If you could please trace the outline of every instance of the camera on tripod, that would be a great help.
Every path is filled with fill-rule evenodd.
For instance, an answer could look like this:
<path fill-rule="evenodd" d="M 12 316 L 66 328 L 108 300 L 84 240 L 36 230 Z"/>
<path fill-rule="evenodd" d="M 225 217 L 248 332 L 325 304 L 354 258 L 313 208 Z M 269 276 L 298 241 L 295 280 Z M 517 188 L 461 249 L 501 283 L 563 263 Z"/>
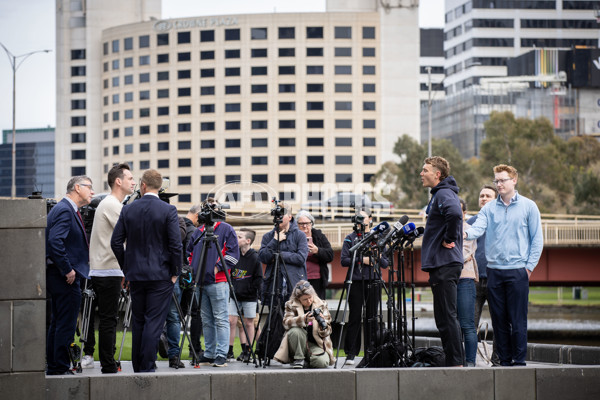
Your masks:
<path fill-rule="evenodd" d="M 321 314 L 322 312 L 322 310 L 318 308 L 317 308 L 313 310 L 312 311 L 312 315 L 318 323 L 321 330 L 323 330 L 327 329 L 327 322 L 326 322 Z"/>
<path fill-rule="evenodd" d="M 226 218 L 226 213 L 222 210 L 230 208 L 229 204 L 221 204 L 212 198 L 208 198 L 202 205 L 201 211 L 198 214 L 198 223 L 206 225 L 212 225 L 216 222 L 225 222 Z"/>
<path fill-rule="evenodd" d="M 272 217 L 273 215 L 273 222 L 274 224 L 278 224 L 282 222 L 283 218 L 283 216 L 287 214 L 287 210 L 283 207 L 281 205 L 282 201 L 278 200 L 274 197 L 273 197 L 272 201 L 274 204 L 274 208 L 270 211 Z"/>

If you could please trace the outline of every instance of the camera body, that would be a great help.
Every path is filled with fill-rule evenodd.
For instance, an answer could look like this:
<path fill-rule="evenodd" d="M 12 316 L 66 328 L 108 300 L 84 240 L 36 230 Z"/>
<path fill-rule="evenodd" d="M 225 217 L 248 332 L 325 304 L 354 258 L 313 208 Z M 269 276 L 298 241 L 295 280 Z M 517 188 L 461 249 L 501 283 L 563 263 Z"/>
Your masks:
<path fill-rule="evenodd" d="M 282 222 L 283 218 L 283 216 L 288 212 L 285 208 L 281 206 L 281 200 L 277 200 L 274 196 L 272 200 L 274 204 L 274 208 L 273 209 L 272 208 L 270 213 L 273 218 L 273 222 L 274 224 L 278 224 Z"/>
<path fill-rule="evenodd" d="M 321 316 L 322 310 L 319 308 L 314 308 L 316 309 L 312 310 L 312 315 L 318 323 L 321 330 L 323 330 L 327 329 L 327 323 L 324 319 L 322 315 Z"/>
<path fill-rule="evenodd" d="M 225 204 L 221 204 L 214 202 L 205 202 L 202 206 L 201 210 L 198 214 L 198 224 L 203 225 L 212 225 L 216 222 L 225 222 L 226 218 L 226 213 L 222 210 L 230 207 Z"/>

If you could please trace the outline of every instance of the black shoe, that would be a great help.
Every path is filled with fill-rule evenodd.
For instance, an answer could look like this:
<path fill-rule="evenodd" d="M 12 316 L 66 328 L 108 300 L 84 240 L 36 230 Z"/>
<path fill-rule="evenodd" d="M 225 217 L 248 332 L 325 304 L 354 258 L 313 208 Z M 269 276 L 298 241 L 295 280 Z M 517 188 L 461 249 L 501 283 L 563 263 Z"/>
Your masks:
<path fill-rule="evenodd" d="M 210 365 L 214 363 L 215 361 L 215 359 L 205 357 L 204 354 L 203 354 L 198 361 L 198 365 Z"/>
<path fill-rule="evenodd" d="M 233 360 L 235 357 L 233 351 L 229 351 L 226 356 L 227 360 Z"/>
<path fill-rule="evenodd" d="M 185 368 L 185 365 L 179 360 L 175 357 L 173 358 L 169 358 L 169 368 L 173 368 L 177 369 L 181 368 Z"/>
<path fill-rule="evenodd" d="M 248 352 L 243 352 L 238 356 L 237 361 L 248 363 L 250 359 L 250 353 Z"/>
<path fill-rule="evenodd" d="M 167 339 L 165 334 L 161 333 L 158 345 L 158 352 L 161 358 L 168 358 L 168 347 L 169 347 Z"/>
<path fill-rule="evenodd" d="M 227 363 L 225 358 L 221 356 L 217 356 L 217 357 L 212 364 L 213 367 L 227 367 L 228 364 Z"/>

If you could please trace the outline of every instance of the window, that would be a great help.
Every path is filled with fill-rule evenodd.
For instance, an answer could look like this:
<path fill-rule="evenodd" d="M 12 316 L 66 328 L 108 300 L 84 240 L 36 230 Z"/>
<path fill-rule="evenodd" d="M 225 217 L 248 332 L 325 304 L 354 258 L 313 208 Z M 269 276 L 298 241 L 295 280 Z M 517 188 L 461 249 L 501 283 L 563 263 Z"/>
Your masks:
<path fill-rule="evenodd" d="M 127 119 L 133 119 L 133 109 L 129 109 L 124 111 L 124 118 Z"/>
<path fill-rule="evenodd" d="M 314 66 L 308 65 L 307 68 L 307 75 L 311 75 L 313 74 L 318 75 L 322 75 L 324 71 L 324 70 L 323 66 Z"/>
<path fill-rule="evenodd" d="M 365 65 L 363 67 L 363 75 L 375 75 L 375 66 Z"/>
<path fill-rule="evenodd" d="M 169 36 L 166 32 L 165 34 L 157 34 L 157 46 L 161 46 L 168 45 L 169 43 Z"/>
<path fill-rule="evenodd" d="M 179 194 L 178 197 L 178 201 L 182 203 L 191 203 L 191 194 Z"/>
<path fill-rule="evenodd" d="M 178 73 L 178 79 L 190 79 L 191 77 L 191 70 L 179 70 Z"/>
<path fill-rule="evenodd" d="M 225 75 L 226 77 L 231 76 L 240 76 L 240 68 L 238 67 L 227 67 L 229 68 L 225 68 Z"/>
<path fill-rule="evenodd" d="M 307 86 L 307 92 L 311 93 L 312 92 L 323 92 L 324 85 L 322 84 L 308 83 Z"/>
<path fill-rule="evenodd" d="M 214 113 L 215 111 L 215 105 L 213 104 L 202 104 L 201 103 L 200 108 L 201 113 Z"/>
<path fill-rule="evenodd" d="M 225 182 L 239 182 L 241 179 L 241 175 L 237 174 L 233 174 L 235 175 L 225 175 Z M 226 196 L 227 196 L 228 199 L 232 199 L 236 202 L 239 197 L 239 193 L 235 192 L 228 192 Z"/>
<path fill-rule="evenodd" d="M 376 138 L 363 138 L 363 146 L 368 147 L 375 147 L 376 145 Z"/>
<path fill-rule="evenodd" d="M 205 157 L 200 159 L 201 165 L 202 167 L 215 166 L 215 158 L 213 157 Z"/>
<path fill-rule="evenodd" d="M 133 92 L 127 92 L 124 94 L 124 98 L 125 102 L 132 102 L 133 100 Z"/>
<path fill-rule="evenodd" d="M 279 164 L 282 165 L 294 165 L 296 164 L 295 157 L 296 156 L 279 156 Z"/>
<path fill-rule="evenodd" d="M 200 31 L 200 41 L 203 42 L 214 42 L 214 30 L 203 30 L 205 31 Z"/>
<path fill-rule="evenodd" d="M 82 83 L 72 83 L 71 86 L 71 93 L 85 93 L 86 91 L 86 83 L 84 82 L 80 82 Z"/>
<path fill-rule="evenodd" d="M 72 133 L 71 136 L 71 143 L 86 143 L 86 134 L 84 133 Z"/>
<path fill-rule="evenodd" d="M 150 144 L 148 143 L 140 143 L 139 146 L 139 151 L 142 152 L 149 152 L 150 150 Z"/>
<path fill-rule="evenodd" d="M 124 84 L 127 85 L 133 84 L 133 75 L 125 75 L 124 78 Z"/>
<path fill-rule="evenodd" d="M 178 115 L 189 114 L 191 114 L 191 106 L 189 105 L 181 105 L 179 106 L 178 107 Z"/>
<path fill-rule="evenodd" d="M 124 147 L 124 152 L 125 154 L 129 154 L 133 153 L 133 144 L 125 144 Z"/>
<path fill-rule="evenodd" d="M 200 54 L 200 59 L 203 60 L 210 60 L 215 58 L 215 52 L 213 51 L 201 51 Z"/>
<path fill-rule="evenodd" d="M 178 39 L 178 44 L 182 44 L 191 43 L 191 33 L 190 31 L 186 31 L 184 32 L 179 32 L 177 33 Z"/>
<path fill-rule="evenodd" d="M 114 53 L 118 53 L 119 51 L 119 40 L 113 40 L 112 43 L 112 52 Z"/>
<path fill-rule="evenodd" d="M 348 65 L 338 65 L 334 66 L 334 73 L 337 75 L 351 75 L 352 73 L 352 66 Z"/>
<path fill-rule="evenodd" d="M 150 63 L 150 56 L 148 55 L 141 55 L 143 56 L 139 56 L 139 65 L 149 65 Z M 114 63 L 113 65 L 113 70 L 114 68 Z"/>
<path fill-rule="evenodd" d="M 282 147 L 294 147 L 295 145 L 295 138 L 279 138 L 279 146 Z"/>
<path fill-rule="evenodd" d="M 336 83 L 335 86 L 335 92 L 338 93 L 348 93 L 352 92 L 352 84 Z"/>
<path fill-rule="evenodd" d="M 295 37 L 295 28 L 293 27 L 279 27 L 278 30 L 278 38 L 281 39 L 294 39 Z"/>
<path fill-rule="evenodd" d="M 240 148 L 241 146 L 241 139 L 226 139 L 225 142 L 225 147 L 228 148 Z"/>
<path fill-rule="evenodd" d="M 112 154 L 115 155 L 119 155 L 119 146 L 113 146 L 112 149 Z"/>
<path fill-rule="evenodd" d="M 268 147 L 268 139 L 266 138 L 252 138 L 251 141 L 251 146 L 254 147 Z"/>
<path fill-rule="evenodd" d="M 213 86 L 203 86 L 200 88 L 200 92 L 201 96 L 208 95 L 214 95 L 215 93 L 215 87 Z"/>
<path fill-rule="evenodd" d="M 336 101 L 335 104 L 335 110 L 338 111 L 351 111 L 352 109 L 352 102 L 348 101 Z"/>
<path fill-rule="evenodd" d="M 167 106 L 163 106 L 161 107 L 157 107 L 157 115 L 160 116 L 168 116 L 169 114 L 169 107 Z"/>
<path fill-rule="evenodd" d="M 235 41 L 240 40 L 240 29 L 225 29 L 225 40 L 228 41 Z"/>
<path fill-rule="evenodd" d="M 191 183 L 191 176 L 179 176 L 178 179 L 178 185 L 190 185 Z"/>
<path fill-rule="evenodd" d="M 307 182 L 324 182 L 324 174 L 307 174 Z"/>
<path fill-rule="evenodd" d="M 364 156 L 363 157 L 363 164 L 368 165 L 375 165 L 376 163 L 376 156 L 372 155 L 370 156 L 366 155 Z"/>
<path fill-rule="evenodd" d="M 255 102 L 251 104 L 251 109 L 253 112 L 256 111 L 268 111 L 268 103 L 266 102 Z"/>
<path fill-rule="evenodd" d="M 335 57 L 351 57 L 352 55 L 352 48 L 348 47 L 337 47 L 334 49 L 334 53 Z"/>
<path fill-rule="evenodd" d="M 251 123 L 251 129 L 256 130 L 264 129 L 268 129 L 268 121 L 266 120 L 253 120 Z"/>
<path fill-rule="evenodd" d="M 363 27 L 362 29 L 362 33 L 363 39 L 375 39 L 375 27 Z"/>
<path fill-rule="evenodd" d="M 76 117 L 71 117 L 71 125 L 72 127 L 77 126 L 85 126 L 86 124 L 86 117 L 84 116 L 74 116 Z"/>
<path fill-rule="evenodd" d="M 119 136 L 119 129 L 117 128 L 115 129 L 113 129 L 113 133 L 112 137 L 114 138 L 118 138 Z"/>
<path fill-rule="evenodd" d="M 251 39 L 254 40 L 266 40 L 267 38 L 267 28 L 251 28 Z"/>
<path fill-rule="evenodd" d="M 267 67 L 265 66 L 259 66 L 255 67 L 251 67 L 251 75 L 255 76 L 258 75 L 267 75 Z"/>
<path fill-rule="evenodd" d="M 266 84 L 254 85 L 255 84 L 251 85 L 251 93 L 267 93 L 267 86 Z"/>
<path fill-rule="evenodd" d="M 231 50 L 226 50 L 224 51 L 226 60 L 227 59 L 239 59 L 240 57 L 240 50 L 238 49 L 229 49 Z"/>
<path fill-rule="evenodd" d="M 307 48 L 306 51 L 306 56 L 309 57 L 322 57 L 323 55 L 323 48 L 319 48 L 321 47 L 317 48 Z"/>
<path fill-rule="evenodd" d="M 162 81 L 169 80 L 169 71 L 161 71 L 157 72 L 157 81 Z M 142 82 L 142 75 L 144 74 L 140 74 L 140 82 Z M 148 80 L 144 81 L 146 82 L 149 82 L 149 73 L 148 75 Z"/>
<path fill-rule="evenodd" d="M 324 146 L 324 138 L 307 138 L 307 146 L 310 147 L 320 147 Z"/>
<path fill-rule="evenodd" d="M 366 129 L 375 129 L 376 125 L 376 124 L 375 120 L 368 119 L 364 119 L 366 120 L 363 120 L 363 128 Z"/>
<path fill-rule="evenodd" d="M 279 57 L 295 57 L 295 48 L 280 48 L 279 47 L 278 52 Z"/>
<path fill-rule="evenodd" d="M 169 168 L 169 159 L 159 159 L 157 163 L 157 167 L 160 168 Z"/>
<path fill-rule="evenodd" d="M 228 166 L 237 166 L 241 165 L 241 157 L 237 156 L 239 157 L 226 157 L 225 160 L 225 165 Z"/>
<path fill-rule="evenodd" d="M 338 147 L 351 147 L 352 145 L 352 138 L 350 137 L 339 137 L 335 138 L 335 146 Z"/>
<path fill-rule="evenodd" d="M 201 140 L 200 145 L 201 148 L 204 149 L 214 149 L 215 147 L 215 140 Z"/>
<path fill-rule="evenodd" d="M 252 174 L 252 181 L 262 183 L 267 183 L 268 181 L 268 174 Z M 257 197 L 259 198 L 257 199 L 256 195 L 252 195 L 255 200 L 259 200 L 261 199 L 261 197 Z"/>
<path fill-rule="evenodd" d="M 179 53 L 178 54 L 178 62 L 182 62 L 191 61 L 191 53 L 189 52 L 181 52 Z"/>
<path fill-rule="evenodd" d="M 322 102 L 308 101 L 306 107 L 307 111 L 311 111 L 320 110 L 318 111 L 324 110 L 324 103 Z"/>
<path fill-rule="evenodd" d="M 178 123 L 178 132 L 191 132 L 191 123 Z"/>
<path fill-rule="evenodd" d="M 363 57 L 375 57 L 375 48 L 368 47 L 364 47 L 362 50 L 362 53 Z"/>
<path fill-rule="evenodd" d="M 279 75 L 294 75 L 295 73 L 295 66 L 280 66 L 278 67 L 279 73 Z"/>
<path fill-rule="evenodd" d="M 252 166 L 253 165 L 268 165 L 268 157 L 266 156 L 253 156 L 251 159 Z"/>
<path fill-rule="evenodd" d="M 279 182 L 282 183 L 293 183 L 296 181 L 296 177 L 295 174 L 279 174 Z"/>
<path fill-rule="evenodd" d="M 139 166 L 140 170 L 145 170 L 150 168 L 150 164 L 149 160 L 144 160 L 139 162 Z"/>
<path fill-rule="evenodd" d="M 150 40 L 149 35 L 141 35 L 143 36 L 139 36 L 139 48 L 148 48 L 150 44 Z"/>
<path fill-rule="evenodd" d="M 279 129 L 294 129 L 295 127 L 295 120 L 279 120 Z"/>
<path fill-rule="evenodd" d="M 184 97 L 191 96 L 191 88 L 187 87 L 188 88 L 178 88 L 178 97 Z"/>
<path fill-rule="evenodd" d="M 148 126 L 140 126 L 139 129 L 139 134 L 142 135 L 146 135 L 150 133 L 150 127 Z"/>
<path fill-rule="evenodd" d="M 295 109 L 295 102 L 279 102 L 279 111 L 294 111 Z"/>
<path fill-rule="evenodd" d="M 375 102 L 365 101 L 363 103 L 363 110 L 366 111 L 375 111 L 376 109 L 376 104 Z"/>
<path fill-rule="evenodd" d="M 309 119 L 308 121 L 307 119 L 307 129 L 322 129 L 324 126 L 324 121 L 322 120 L 313 120 Z"/>
<path fill-rule="evenodd" d="M 352 120 L 350 119 L 336 119 L 335 122 L 335 128 L 338 129 L 351 129 L 352 127 Z"/>
<path fill-rule="evenodd" d="M 241 129 L 241 125 L 240 121 L 226 121 L 225 124 L 225 130 L 239 130 Z"/>
<path fill-rule="evenodd" d="M 307 164 L 310 165 L 320 165 L 324 164 L 324 156 L 320 155 L 321 156 L 307 156 Z"/>
<path fill-rule="evenodd" d="M 113 77 L 112 80 L 112 86 L 114 87 L 118 87 L 120 84 L 120 77 L 116 76 L 118 77 Z"/>
<path fill-rule="evenodd" d="M 181 158 L 179 159 L 178 160 L 178 167 L 183 168 L 187 167 L 191 167 L 191 158 Z"/>
<path fill-rule="evenodd" d="M 71 67 L 71 76 L 85 76 L 86 74 L 86 67 L 84 66 L 74 66 L 76 67 Z M 117 70 L 118 68 L 118 60 L 114 60 L 117 61 Z"/>
<path fill-rule="evenodd" d="M 157 98 L 169 98 L 169 89 L 158 89 L 157 92 Z"/>
<path fill-rule="evenodd" d="M 337 39 L 351 39 L 352 37 L 352 28 L 350 27 L 335 27 L 334 30 L 334 37 Z"/>
<path fill-rule="evenodd" d="M 200 123 L 201 131 L 214 131 L 215 129 L 215 123 L 213 122 L 203 122 L 201 124 Z"/>
<path fill-rule="evenodd" d="M 374 174 L 370 173 L 366 174 L 363 174 L 363 182 L 366 183 L 370 183 L 372 178 L 373 178 Z"/>
<path fill-rule="evenodd" d="M 215 176 L 213 175 L 202 175 L 200 179 L 200 183 L 203 184 L 215 184 Z"/>
<path fill-rule="evenodd" d="M 124 67 L 127 68 L 133 67 L 133 59 L 132 57 L 128 57 L 124 59 Z"/>
<path fill-rule="evenodd" d="M 71 60 L 85 60 L 86 58 L 86 50 L 84 49 L 73 49 L 75 50 L 71 50 Z"/>
<path fill-rule="evenodd" d="M 201 78 L 205 78 L 214 77 L 215 75 L 214 70 L 215 69 L 211 68 L 200 69 L 200 74 Z"/>
<path fill-rule="evenodd" d="M 150 91 L 148 90 L 143 90 L 139 92 L 139 99 L 142 100 L 149 100 L 150 98 Z M 114 100 L 114 96 L 116 95 L 113 95 L 113 102 Z"/>
<path fill-rule="evenodd" d="M 124 50 L 132 50 L 133 48 L 133 38 L 131 37 L 124 39 Z"/>
<path fill-rule="evenodd" d="M 226 103 L 225 106 L 225 112 L 240 112 L 241 110 L 241 108 L 240 103 Z"/>
<path fill-rule="evenodd" d="M 375 84 L 369 84 L 365 83 L 364 85 L 363 83 L 363 92 L 366 93 L 375 93 Z"/>
<path fill-rule="evenodd" d="M 267 49 L 265 48 L 262 48 L 258 49 L 251 49 L 251 57 L 254 58 L 262 58 L 267 57 Z"/>
<path fill-rule="evenodd" d="M 295 91 L 295 84 L 279 84 L 279 93 L 294 93 Z"/>
<path fill-rule="evenodd" d="M 150 109 L 148 108 L 140 108 L 139 110 L 139 114 L 141 118 L 148 117 L 150 116 Z"/>
<path fill-rule="evenodd" d="M 306 30 L 306 37 L 310 39 L 314 39 L 323 38 L 323 27 L 307 27 Z"/>
<path fill-rule="evenodd" d="M 344 173 L 337 173 L 339 174 L 335 174 L 335 179 L 336 183 L 351 183 L 352 181 L 352 174 Z"/>
<path fill-rule="evenodd" d="M 79 167 L 72 167 L 71 170 L 71 176 L 75 176 L 84 175 L 86 174 L 86 168 L 85 166 L 81 166 Z"/>
<path fill-rule="evenodd" d="M 165 133 L 169 133 L 169 124 L 160 124 L 158 125 L 157 126 L 157 133 L 161 134 Z"/>
<path fill-rule="evenodd" d="M 71 108 L 72 110 L 81 109 L 86 109 L 86 100 L 84 99 L 81 99 L 77 100 L 71 100 Z"/>

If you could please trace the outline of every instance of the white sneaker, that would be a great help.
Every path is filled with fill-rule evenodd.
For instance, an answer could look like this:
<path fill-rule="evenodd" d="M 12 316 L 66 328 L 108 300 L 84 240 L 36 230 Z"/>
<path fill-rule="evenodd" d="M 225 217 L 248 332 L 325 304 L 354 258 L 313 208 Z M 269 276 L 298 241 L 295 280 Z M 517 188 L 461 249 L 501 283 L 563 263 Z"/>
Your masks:
<path fill-rule="evenodd" d="M 85 355 L 82 360 L 81 363 L 81 367 L 85 369 L 90 369 L 94 368 L 94 360 L 93 356 L 87 355 Z"/>
<path fill-rule="evenodd" d="M 351 356 L 347 356 L 345 364 L 348 365 L 353 365 L 355 364 L 354 357 L 355 356 L 349 355 Z"/>

